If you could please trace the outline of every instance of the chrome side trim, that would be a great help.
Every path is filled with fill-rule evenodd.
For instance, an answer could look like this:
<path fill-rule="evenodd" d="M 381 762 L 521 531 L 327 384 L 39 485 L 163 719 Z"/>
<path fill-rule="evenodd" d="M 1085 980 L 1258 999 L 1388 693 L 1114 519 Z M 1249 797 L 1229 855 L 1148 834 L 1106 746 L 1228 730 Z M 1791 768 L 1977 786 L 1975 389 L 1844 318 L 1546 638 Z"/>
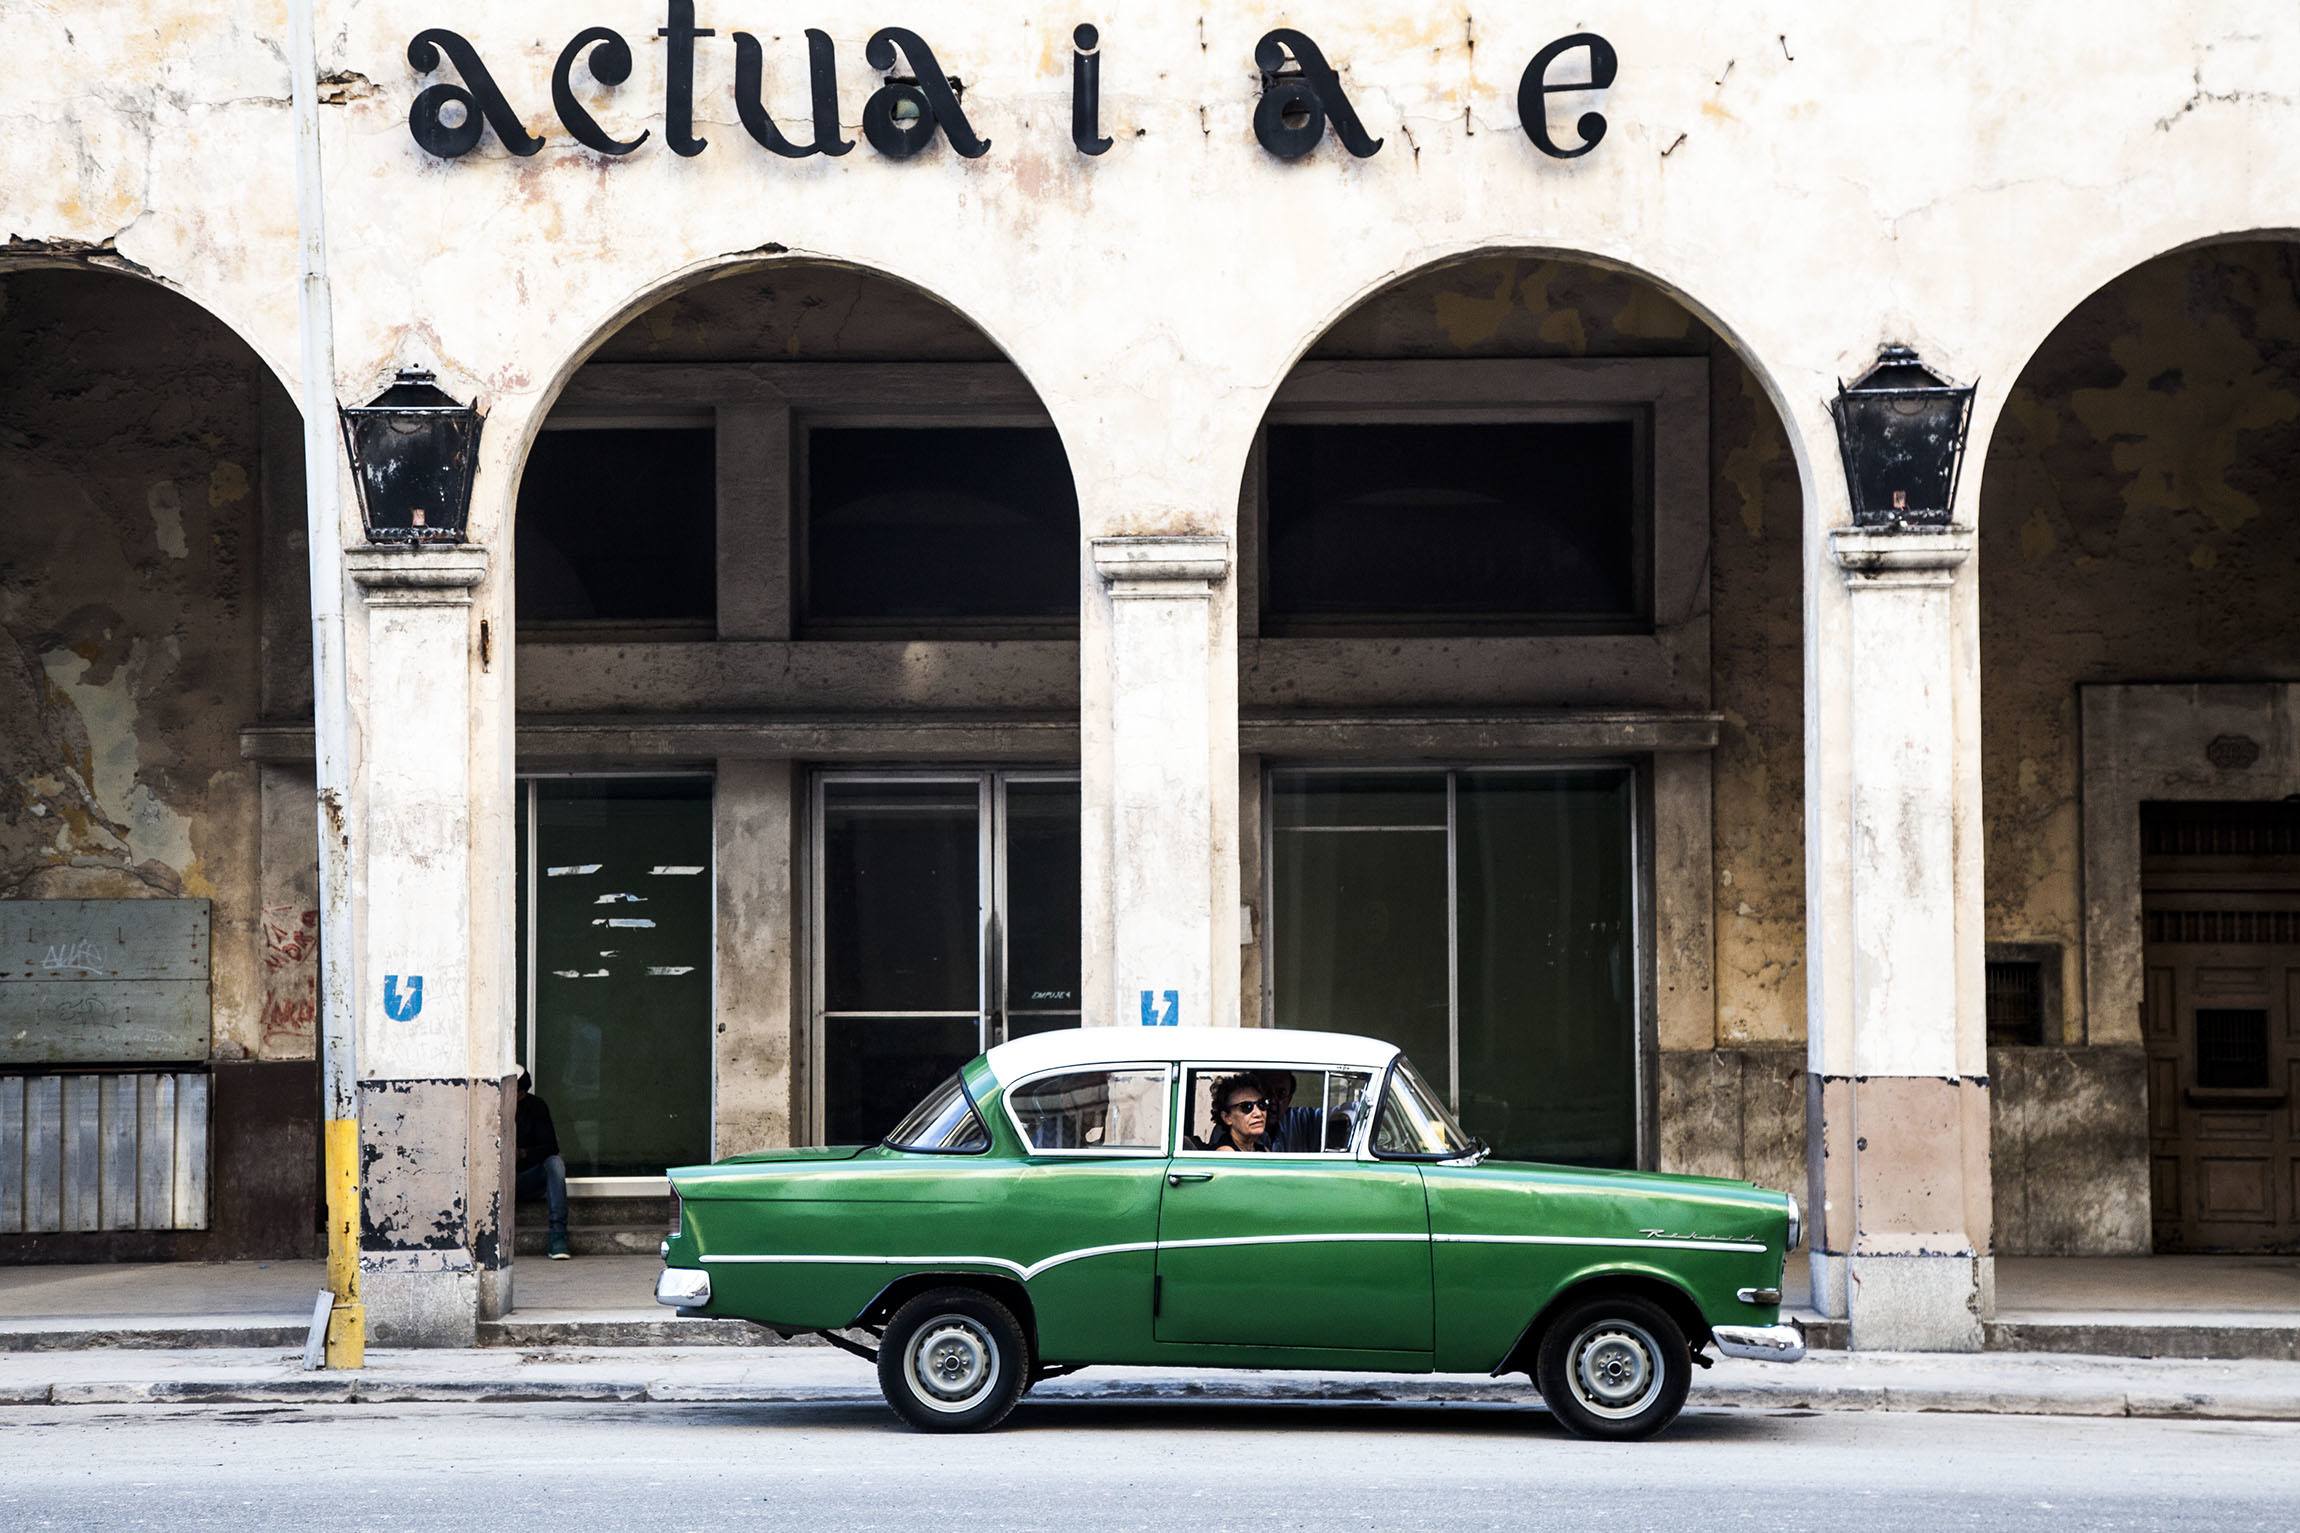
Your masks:
<path fill-rule="evenodd" d="M 710 1302 L 712 1291 L 711 1279 L 707 1272 L 685 1268 L 667 1268 L 659 1275 L 655 1290 L 656 1303 L 677 1308 L 702 1307 Z"/>
<path fill-rule="evenodd" d="M 1783 1324 L 1765 1327 L 1716 1326 L 1712 1328 L 1712 1337 L 1721 1356 L 1780 1363 L 1793 1363 L 1803 1359 L 1806 1351 L 1802 1332 L 1794 1325 Z"/>
<path fill-rule="evenodd" d="M 1163 1248 L 1179 1249 L 1296 1244 L 1340 1244 L 1425 1242 L 1460 1244 L 1503 1244 L 1639 1250 L 1670 1249 L 1761 1253 L 1765 1248 L 1761 1243 L 1679 1238 L 1596 1238 L 1538 1235 L 1479 1235 L 1388 1232 L 1384 1233 L 1320 1233 L 1198 1238 L 1163 1242 Z M 928 1267 L 946 1265 L 988 1266 L 1010 1272 L 1024 1282 L 1057 1266 L 1092 1257 L 1161 1249 L 1159 1242 L 1131 1242 L 1083 1248 L 1057 1253 L 1028 1264 L 989 1255 L 941 1254 L 897 1255 L 769 1254 L 714 1254 L 699 1258 L 706 1264 L 814 1264 Z"/>
<path fill-rule="evenodd" d="M 1781 1290 L 1777 1287 L 1744 1287 L 1737 1290 L 1736 1296 L 1740 1302 L 1755 1306 L 1778 1305 L 1781 1299 Z"/>
<path fill-rule="evenodd" d="M 1606 1238 L 1536 1235 L 1491 1235 L 1437 1234 L 1431 1240 L 1442 1243 L 1542 1245 L 1616 1249 L 1665 1249 L 1757 1253 L 1768 1249 L 1761 1242 L 1718 1240 L 1682 1237 Z"/>

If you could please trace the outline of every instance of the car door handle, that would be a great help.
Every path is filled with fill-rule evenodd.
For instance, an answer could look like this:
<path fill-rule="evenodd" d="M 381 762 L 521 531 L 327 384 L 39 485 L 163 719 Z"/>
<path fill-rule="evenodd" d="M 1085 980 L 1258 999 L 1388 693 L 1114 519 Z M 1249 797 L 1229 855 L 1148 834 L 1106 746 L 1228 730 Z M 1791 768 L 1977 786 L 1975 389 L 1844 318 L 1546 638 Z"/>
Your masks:
<path fill-rule="evenodd" d="M 1212 1179 L 1213 1173 L 1209 1171 L 1191 1172 L 1177 1172 L 1169 1172 L 1167 1179 L 1170 1186 L 1177 1187 L 1185 1183 L 1205 1182 Z"/>

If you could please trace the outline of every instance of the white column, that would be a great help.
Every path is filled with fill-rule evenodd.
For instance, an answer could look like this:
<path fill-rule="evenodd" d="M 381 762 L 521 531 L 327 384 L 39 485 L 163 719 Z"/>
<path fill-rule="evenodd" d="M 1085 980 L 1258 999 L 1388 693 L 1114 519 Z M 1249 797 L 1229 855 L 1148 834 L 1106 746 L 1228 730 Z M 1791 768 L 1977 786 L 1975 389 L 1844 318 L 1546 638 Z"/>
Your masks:
<path fill-rule="evenodd" d="M 1836 922 L 1847 974 L 1810 1025 L 1814 1296 L 1824 1312 L 1847 1318 L 1856 1349 L 1977 1350 L 1990 1300 L 1988 1092 L 1986 1074 L 1959 1068 L 1969 1051 L 1960 1047 L 1960 902 L 1979 898 L 1963 868 L 1962 753 L 1973 748 L 1961 709 L 1956 581 L 1975 545 L 1971 530 L 1879 531 L 1839 528 L 1829 536 L 1830 556 L 1844 589 L 1839 663 L 1815 673 L 1843 687 L 1843 786 L 1837 887 L 1817 890 L 1821 924 Z M 1823 809 L 1809 823 L 1826 836 L 1835 817 Z"/>
<path fill-rule="evenodd" d="M 364 993 L 356 997 L 362 1155 L 362 1286 L 372 1334 L 383 1345 L 471 1345 L 477 1320 L 495 1308 L 503 1251 L 502 1082 L 475 1069 L 472 1045 L 472 672 L 477 664 L 471 596 L 489 567 L 485 549 L 378 547 L 349 551 L 346 566 L 363 599 L 364 661 L 353 695 L 363 748 L 355 809 L 365 824 L 357 925 Z"/>
<path fill-rule="evenodd" d="M 1085 729 L 1086 909 L 1102 916 L 1085 940 L 1105 945 L 1100 964 L 1089 964 L 1109 988 L 1086 999 L 1086 1023 L 1203 1025 L 1237 1021 L 1235 833 L 1236 756 L 1234 642 L 1228 642 L 1220 599 L 1231 566 L 1228 538 L 1184 535 L 1092 538 L 1092 565 L 1108 593 L 1107 668 L 1084 678 Z"/>

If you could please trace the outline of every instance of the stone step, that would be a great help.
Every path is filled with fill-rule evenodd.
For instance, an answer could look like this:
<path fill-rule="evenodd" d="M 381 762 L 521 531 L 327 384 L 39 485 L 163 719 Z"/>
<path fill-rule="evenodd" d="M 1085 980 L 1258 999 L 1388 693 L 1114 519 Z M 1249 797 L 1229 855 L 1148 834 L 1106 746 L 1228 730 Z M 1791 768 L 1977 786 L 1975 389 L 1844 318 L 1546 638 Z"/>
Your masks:
<path fill-rule="evenodd" d="M 698 1346 L 771 1347 L 790 1345 L 825 1346 L 817 1338 L 803 1337 L 788 1343 L 768 1328 L 736 1320 L 679 1317 L 667 1309 L 655 1314 L 620 1311 L 588 1312 L 520 1309 L 504 1319 L 480 1322 L 476 1331 L 482 1347 L 540 1348 L 694 1347 Z"/>
<path fill-rule="evenodd" d="M 568 1233 L 570 1250 L 578 1256 L 631 1255 L 657 1256 L 668 1231 L 667 1224 L 606 1224 L 577 1222 L 571 1209 Z M 547 1252 L 548 1234 L 546 1212 L 538 1205 L 531 1220 L 524 1209 L 518 1221 L 514 1249 L 519 1256 L 542 1256 Z"/>
<path fill-rule="evenodd" d="M 2225 1312 L 2207 1314 L 2166 1312 L 2006 1313 L 1983 1324 L 1984 1350 L 1991 1352 L 2044 1352 L 2084 1356 L 2212 1361 L 2300 1361 L 2300 1314 Z M 1809 1351 L 1844 1351 L 1847 1345 L 1847 1322 L 1806 1311 L 1784 1312 L 1803 1330 Z"/>
<path fill-rule="evenodd" d="M 0 1353 L 97 1350 L 174 1350 L 302 1348 L 307 1336 L 310 1319 L 259 1315 L 190 1315 L 157 1317 L 38 1317 L 0 1320 Z"/>

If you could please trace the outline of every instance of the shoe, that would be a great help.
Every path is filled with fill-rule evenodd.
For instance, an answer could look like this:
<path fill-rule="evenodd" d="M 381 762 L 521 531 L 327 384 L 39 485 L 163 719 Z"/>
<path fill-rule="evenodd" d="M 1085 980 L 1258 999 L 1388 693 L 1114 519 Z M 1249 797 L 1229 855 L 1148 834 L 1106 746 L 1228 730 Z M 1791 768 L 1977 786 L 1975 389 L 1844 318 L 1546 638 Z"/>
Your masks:
<path fill-rule="evenodd" d="M 548 1257 L 552 1260 L 570 1260 L 571 1254 L 567 1238 L 564 1233 L 555 1233 L 550 1234 L 548 1245 Z"/>

